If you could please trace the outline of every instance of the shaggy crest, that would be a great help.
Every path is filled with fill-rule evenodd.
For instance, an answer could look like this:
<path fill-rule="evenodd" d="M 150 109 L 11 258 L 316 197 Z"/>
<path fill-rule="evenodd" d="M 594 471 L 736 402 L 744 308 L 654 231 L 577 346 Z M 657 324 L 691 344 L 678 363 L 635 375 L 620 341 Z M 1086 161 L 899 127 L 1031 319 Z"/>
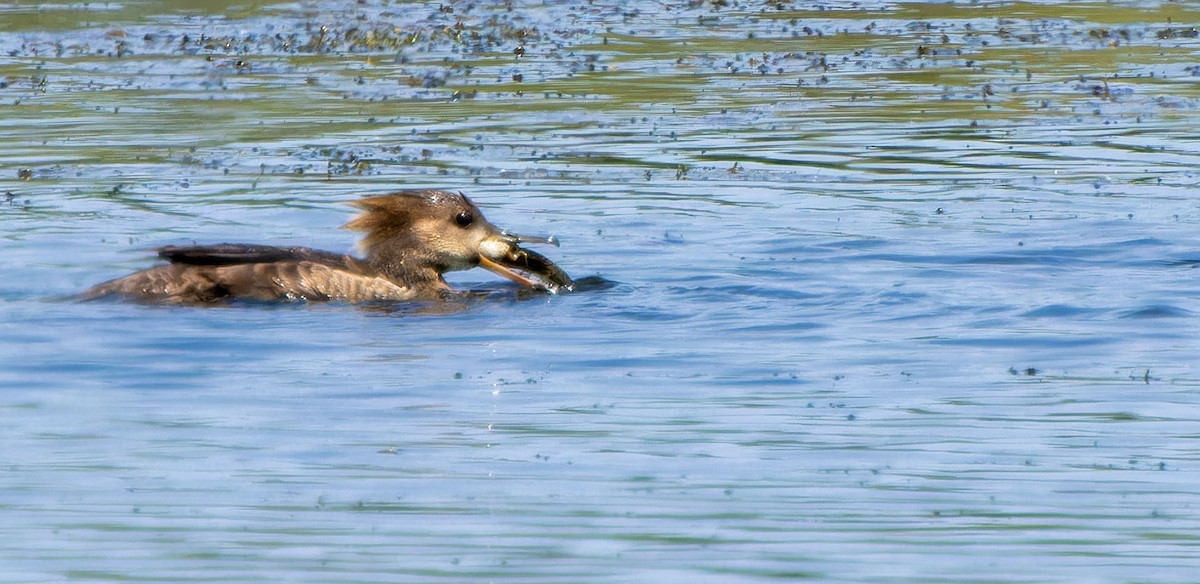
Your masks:
<path fill-rule="evenodd" d="M 380 196 L 365 198 L 349 203 L 364 210 L 344 226 L 348 229 L 363 232 L 365 236 L 358 246 L 367 253 L 382 242 L 404 238 L 411 229 L 415 220 L 427 216 L 428 209 L 446 204 L 450 199 L 465 211 L 476 212 L 474 206 L 461 194 L 435 190 L 407 190 Z"/>

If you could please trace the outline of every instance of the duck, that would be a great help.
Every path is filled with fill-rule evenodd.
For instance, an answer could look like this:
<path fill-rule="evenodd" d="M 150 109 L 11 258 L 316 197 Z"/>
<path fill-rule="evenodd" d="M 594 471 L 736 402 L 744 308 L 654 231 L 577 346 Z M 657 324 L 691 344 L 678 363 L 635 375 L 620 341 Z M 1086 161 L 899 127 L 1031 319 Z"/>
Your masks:
<path fill-rule="evenodd" d="M 559 243 L 554 238 L 518 236 L 493 225 L 464 193 L 439 190 L 404 190 L 383 195 L 366 197 L 351 203 L 362 211 L 343 227 L 364 233 L 360 246 L 362 257 L 308 248 L 229 243 L 206 245 L 159 247 L 157 254 L 168 262 L 98 284 L 81 294 L 84 300 L 114 297 L 149 303 L 185 305 L 212 305 L 243 301 L 282 302 L 331 302 L 360 303 L 398 301 L 442 301 L 461 295 L 444 280 L 444 273 L 482 267 L 529 289 L 555 294 L 571 290 L 575 282 L 547 257 L 522 247 L 520 243 Z"/>

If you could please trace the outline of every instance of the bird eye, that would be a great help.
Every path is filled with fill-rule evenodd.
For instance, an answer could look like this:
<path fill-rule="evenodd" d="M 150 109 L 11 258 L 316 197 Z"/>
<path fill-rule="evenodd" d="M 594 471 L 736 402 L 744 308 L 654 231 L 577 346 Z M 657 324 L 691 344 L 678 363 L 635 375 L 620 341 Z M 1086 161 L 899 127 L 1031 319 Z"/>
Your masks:
<path fill-rule="evenodd" d="M 474 218 L 472 214 L 468 212 L 460 212 L 455 216 L 455 220 L 458 225 L 463 228 L 468 227 L 473 223 Z"/>

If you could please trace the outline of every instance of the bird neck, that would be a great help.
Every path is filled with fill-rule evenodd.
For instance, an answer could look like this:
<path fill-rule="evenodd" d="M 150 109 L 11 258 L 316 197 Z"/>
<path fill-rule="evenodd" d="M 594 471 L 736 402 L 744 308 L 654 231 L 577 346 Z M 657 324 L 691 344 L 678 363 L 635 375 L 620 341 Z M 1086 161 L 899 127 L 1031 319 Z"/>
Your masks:
<path fill-rule="evenodd" d="M 368 250 L 366 261 L 379 274 L 396 283 L 410 287 L 417 287 L 435 285 L 445 285 L 439 270 L 432 258 L 427 258 L 410 247 L 399 245 L 381 245 Z"/>

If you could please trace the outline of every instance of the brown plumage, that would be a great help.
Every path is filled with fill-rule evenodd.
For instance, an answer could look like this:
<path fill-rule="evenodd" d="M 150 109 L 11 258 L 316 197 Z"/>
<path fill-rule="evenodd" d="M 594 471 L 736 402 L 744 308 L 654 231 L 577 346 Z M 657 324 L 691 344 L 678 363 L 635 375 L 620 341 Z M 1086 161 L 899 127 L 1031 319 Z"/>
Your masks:
<path fill-rule="evenodd" d="M 366 233 L 361 243 L 364 258 L 299 247 L 288 248 L 243 244 L 161 248 L 158 255 L 170 262 L 97 285 L 82 294 L 86 299 L 114 296 L 149 302 L 176 304 L 213 304 L 234 300 L 281 301 L 290 300 L 364 302 L 444 299 L 455 293 L 442 277 L 442 273 L 482 266 L 526 286 L 555 293 L 572 287 L 573 281 L 546 257 L 518 246 L 520 241 L 548 241 L 537 238 L 520 238 L 495 228 L 464 194 L 433 190 L 413 190 L 366 198 L 352 203 L 364 211 L 345 226 Z"/>

